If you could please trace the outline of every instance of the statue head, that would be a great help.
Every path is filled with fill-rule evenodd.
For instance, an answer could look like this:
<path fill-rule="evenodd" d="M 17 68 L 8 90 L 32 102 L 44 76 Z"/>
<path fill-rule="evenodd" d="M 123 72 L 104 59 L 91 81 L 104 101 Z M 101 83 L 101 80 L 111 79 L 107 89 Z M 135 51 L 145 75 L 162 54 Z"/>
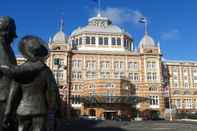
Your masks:
<path fill-rule="evenodd" d="M 49 50 L 48 52 L 47 43 L 45 41 L 38 37 L 36 36 L 28 35 L 24 37 L 20 40 L 19 45 L 19 49 L 24 57 L 28 59 L 26 60 L 34 61 L 41 60 L 45 60 L 48 56 Z"/>
<path fill-rule="evenodd" d="M 16 31 L 16 27 L 14 19 L 8 16 L 0 16 L 0 37 L 1 37 L 5 38 L 7 42 L 12 43 L 15 37 L 16 38 L 17 38 Z"/>

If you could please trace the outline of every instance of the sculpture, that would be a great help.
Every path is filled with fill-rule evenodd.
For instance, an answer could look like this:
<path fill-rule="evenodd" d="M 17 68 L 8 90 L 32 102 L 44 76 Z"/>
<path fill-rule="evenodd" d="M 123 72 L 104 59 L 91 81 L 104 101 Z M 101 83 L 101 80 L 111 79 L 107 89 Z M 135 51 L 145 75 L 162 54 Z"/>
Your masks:
<path fill-rule="evenodd" d="M 52 73 L 48 66 L 45 65 L 44 60 L 48 54 L 48 49 L 44 46 L 45 42 L 39 38 L 34 36 L 26 36 L 21 39 L 19 44 L 19 48 L 23 56 L 27 58 L 27 61 L 23 64 L 18 66 L 12 67 L 1 66 L 0 70 L 1 70 L 3 74 L 8 76 L 12 78 L 16 82 L 20 84 L 20 86 L 15 86 L 11 88 L 6 108 L 5 113 L 5 118 L 4 123 L 9 124 L 10 119 L 10 115 L 15 110 L 18 117 L 18 131 L 30 131 L 30 127 L 34 131 L 46 131 L 46 122 L 49 105 L 56 114 L 57 116 L 60 112 L 60 97 L 57 85 Z M 20 98 L 19 102 L 17 106 L 14 105 L 16 98 Z"/>
<path fill-rule="evenodd" d="M 9 67 L 13 65 L 16 65 L 16 59 L 12 49 L 11 46 L 12 41 L 17 37 L 16 33 L 16 29 L 15 22 L 11 17 L 5 16 L 0 16 L 0 65 L 5 65 Z M 15 85 L 15 84 L 13 85 L 13 83 L 11 79 L 1 73 L 0 76 L 0 131 L 4 130 L 3 129 L 2 124 L 3 116 L 5 108 L 7 97 L 9 93 L 10 87 Z"/>

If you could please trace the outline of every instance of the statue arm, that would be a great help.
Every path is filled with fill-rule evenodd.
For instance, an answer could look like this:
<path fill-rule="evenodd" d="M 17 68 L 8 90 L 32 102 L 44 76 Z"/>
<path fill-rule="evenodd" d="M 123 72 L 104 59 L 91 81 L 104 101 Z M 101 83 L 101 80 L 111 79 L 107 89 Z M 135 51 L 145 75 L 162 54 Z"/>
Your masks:
<path fill-rule="evenodd" d="M 34 62 L 27 62 L 21 65 L 9 67 L 3 66 L 0 67 L 1 72 L 3 72 L 3 74 L 7 75 L 7 76 L 15 78 L 22 77 L 25 75 L 27 75 L 31 73 L 36 73 L 40 71 L 40 70 L 46 66 L 44 62 L 38 61 Z"/>

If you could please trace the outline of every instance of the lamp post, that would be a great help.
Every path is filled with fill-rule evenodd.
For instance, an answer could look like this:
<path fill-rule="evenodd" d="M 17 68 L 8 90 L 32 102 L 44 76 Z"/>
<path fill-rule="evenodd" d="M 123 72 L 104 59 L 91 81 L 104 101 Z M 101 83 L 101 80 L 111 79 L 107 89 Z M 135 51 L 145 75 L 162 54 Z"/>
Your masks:
<path fill-rule="evenodd" d="M 70 84 L 69 82 L 68 85 L 69 83 L 68 87 L 67 85 L 66 88 L 62 89 L 64 90 L 63 93 L 64 91 L 64 95 L 66 95 L 66 105 L 67 103 L 66 110 L 66 114 L 68 121 L 70 118 L 70 87 L 69 89 L 70 86 L 69 87 Z M 59 58 L 58 58 L 56 59 L 55 59 L 54 63 L 57 67 L 57 72 L 56 79 L 58 87 L 60 86 L 59 79 L 60 69 L 62 66 L 64 70 L 67 70 L 67 66 L 61 64 L 61 62 Z M 65 92 L 66 89 L 68 91 Z"/>
<path fill-rule="evenodd" d="M 172 102 L 171 98 L 172 100 L 171 96 L 171 92 L 170 83 L 169 84 L 171 76 L 169 73 L 168 68 L 165 64 L 164 69 L 164 78 L 162 83 L 164 87 L 164 89 L 165 93 L 164 91 L 165 95 L 167 90 L 168 101 L 169 105 L 169 110 L 170 112 L 169 113 L 170 121 L 173 121 L 172 112 Z"/>

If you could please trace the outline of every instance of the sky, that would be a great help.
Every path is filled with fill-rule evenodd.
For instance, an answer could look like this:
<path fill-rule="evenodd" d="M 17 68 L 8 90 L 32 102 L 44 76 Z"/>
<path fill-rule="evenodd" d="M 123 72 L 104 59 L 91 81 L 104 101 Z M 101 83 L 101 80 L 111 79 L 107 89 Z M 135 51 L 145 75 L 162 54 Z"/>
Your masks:
<path fill-rule="evenodd" d="M 148 33 L 157 43 L 159 40 L 164 59 L 171 60 L 197 60 L 197 0 L 101 0 L 101 11 L 103 16 L 107 16 L 111 19 L 113 23 L 119 26 L 131 34 L 134 40 L 135 47 L 138 47 L 139 42 L 142 38 L 144 34 L 144 28 L 141 23 L 137 22 L 139 18 L 143 16 L 148 19 Z M 74 29 L 80 26 L 83 26 L 87 24 L 89 18 L 95 16 L 97 11 L 97 7 L 96 0 L 1 0 L 0 16 L 10 16 L 14 18 L 16 22 L 18 38 L 14 41 L 13 46 L 14 50 L 17 55 L 19 54 L 17 43 L 24 35 L 29 35 L 29 34 L 38 36 L 42 38 L 48 42 L 49 37 L 53 37 L 55 33 L 59 31 L 59 26 L 60 20 L 63 15 L 64 19 L 64 31 L 66 35 L 70 35 Z"/>

